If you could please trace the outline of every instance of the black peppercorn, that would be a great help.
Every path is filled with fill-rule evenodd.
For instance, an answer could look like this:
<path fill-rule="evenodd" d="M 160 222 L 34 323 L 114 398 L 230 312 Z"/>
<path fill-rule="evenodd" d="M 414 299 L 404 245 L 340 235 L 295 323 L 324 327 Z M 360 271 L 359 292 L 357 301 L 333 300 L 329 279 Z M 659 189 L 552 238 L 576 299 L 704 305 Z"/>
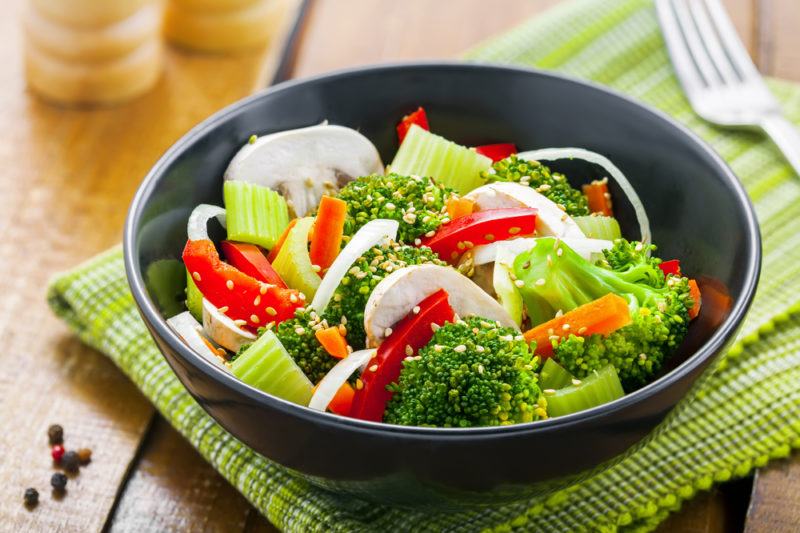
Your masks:
<path fill-rule="evenodd" d="M 39 492 L 34 488 L 27 488 L 24 493 L 24 501 L 25 505 L 29 507 L 33 507 L 38 504 Z"/>
<path fill-rule="evenodd" d="M 63 444 L 63 427 L 57 424 L 53 424 L 48 429 L 48 437 L 50 445 Z"/>
<path fill-rule="evenodd" d="M 68 481 L 66 476 L 62 473 L 54 473 L 51 477 L 50 483 L 54 490 L 59 492 L 64 491 Z"/>
<path fill-rule="evenodd" d="M 62 457 L 60 463 L 64 470 L 68 472 L 76 472 L 79 466 L 80 460 L 77 452 L 72 450 L 65 453 Z"/>

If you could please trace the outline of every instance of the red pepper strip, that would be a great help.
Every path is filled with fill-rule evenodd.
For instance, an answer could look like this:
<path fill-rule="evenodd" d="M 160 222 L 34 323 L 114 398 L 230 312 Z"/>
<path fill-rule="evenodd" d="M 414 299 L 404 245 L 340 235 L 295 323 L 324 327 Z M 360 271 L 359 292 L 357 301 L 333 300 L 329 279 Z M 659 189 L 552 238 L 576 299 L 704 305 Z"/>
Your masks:
<path fill-rule="evenodd" d="M 534 234 L 537 210 L 532 208 L 503 208 L 482 211 L 463 216 L 444 225 L 431 237 L 423 240 L 421 244 L 430 247 L 444 261 L 455 262 L 467 250 L 475 246 L 526 235 Z"/>
<path fill-rule="evenodd" d="M 426 298 L 418 304 L 420 310 L 417 314 L 412 313 L 397 323 L 392 332 L 378 348 L 376 356 L 368 362 L 367 367 L 360 377 L 363 387 L 357 387 L 349 417 L 381 422 L 387 404 L 392 394 L 386 387 L 399 378 L 404 359 L 415 354 L 430 341 L 433 335 L 432 324 L 441 325 L 455 320 L 455 314 L 448 301 L 447 291 L 440 290 Z"/>
<path fill-rule="evenodd" d="M 516 145 L 512 143 L 499 143 L 497 144 L 492 144 L 479 146 L 475 147 L 475 151 L 480 154 L 490 158 L 494 162 L 496 162 L 506 158 L 518 152 Z"/>
<path fill-rule="evenodd" d="M 271 265 L 262 251 L 257 245 L 246 243 L 241 243 L 230 241 L 221 241 L 221 248 L 227 263 L 228 263 L 242 272 L 260 281 L 283 288 L 287 288 L 285 283 Z"/>
<path fill-rule="evenodd" d="M 234 320 L 241 320 L 241 327 L 253 331 L 272 322 L 279 323 L 294 316 L 295 309 L 303 304 L 297 291 L 268 285 L 240 271 L 227 263 L 222 262 L 212 241 L 205 239 L 188 241 L 184 249 L 182 256 L 185 265 L 203 296 L 215 306 L 224 310 L 224 314 Z"/>
<path fill-rule="evenodd" d="M 403 117 L 399 124 L 396 126 L 399 142 L 402 143 L 410 127 L 415 124 L 427 131 L 430 130 L 426 113 L 421 106 L 417 110 Z"/>
<path fill-rule="evenodd" d="M 665 276 L 670 275 L 674 275 L 681 276 L 680 261 L 676 259 L 665 261 L 659 264 L 659 267 L 663 272 Z"/>

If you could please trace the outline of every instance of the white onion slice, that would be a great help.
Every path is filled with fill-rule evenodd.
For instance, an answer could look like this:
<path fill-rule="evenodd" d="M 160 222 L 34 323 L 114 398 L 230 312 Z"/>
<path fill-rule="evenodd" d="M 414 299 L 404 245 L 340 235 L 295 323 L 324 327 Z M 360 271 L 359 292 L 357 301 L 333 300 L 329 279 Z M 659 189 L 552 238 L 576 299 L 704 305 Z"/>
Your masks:
<path fill-rule="evenodd" d="M 351 353 L 346 357 L 338 362 L 323 378 L 316 387 L 316 390 L 309 403 L 309 408 L 324 412 L 343 384 L 349 379 L 352 374 L 371 359 L 376 351 L 376 349 L 366 349 Z"/>
<path fill-rule="evenodd" d="M 174 316 L 167 320 L 168 325 L 182 338 L 190 348 L 207 360 L 224 370 L 229 372 L 229 370 L 223 363 L 219 356 L 211 350 L 207 344 L 205 343 L 201 334 L 202 328 L 201 324 L 187 311 Z"/>
<path fill-rule="evenodd" d="M 620 187 L 633 207 L 639 224 L 642 242 L 647 246 L 651 241 L 651 232 L 648 218 L 642 202 L 631 184 L 619 168 L 614 165 L 609 159 L 602 155 L 585 149 L 569 147 L 567 148 L 547 148 L 519 153 L 518 157 L 528 160 L 547 161 L 552 161 L 564 159 L 580 159 L 601 166 Z"/>
<path fill-rule="evenodd" d="M 493 262 L 501 249 L 515 256 L 519 254 L 527 251 L 534 247 L 539 238 L 520 238 L 516 239 L 495 242 L 473 248 L 473 264 L 477 266 Z M 582 238 L 562 238 L 561 241 L 584 258 L 591 261 L 605 249 L 609 249 L 614 245 L 611 241 L 600 239 Z"/>
<path fill-rule="evenodd" d="M 386 219 L 377 219 L 369 222 L 360 228 L 353 236 L 350 241 L 339 254 L 325 275 L 316 292 L 310 306 L 320 314 L 324 312 L 336 289 L 355 261 L 371 248 L 380 244 L 388 239 L 396 240 L 399 225 L 398 221 Z"/>
<path fill-rule="evenodd" d="M 216 217 L 221 224 L 225 227 L 226 223 L 226 210 L 220 207 L 207 204 L 199 204 L 192 212 L 189 218 L 187 226 L 187 235 L 189 240 L 209 240 L 207 224 L 212 218 Z"/>

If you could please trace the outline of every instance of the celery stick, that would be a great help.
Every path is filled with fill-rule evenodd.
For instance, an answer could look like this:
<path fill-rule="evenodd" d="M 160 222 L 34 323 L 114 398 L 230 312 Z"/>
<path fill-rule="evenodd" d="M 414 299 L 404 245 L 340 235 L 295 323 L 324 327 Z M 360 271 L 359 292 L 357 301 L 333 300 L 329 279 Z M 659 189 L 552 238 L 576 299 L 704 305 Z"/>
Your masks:
<path fill-rule="evenodd" d="M 198 322 L 202 322 L 202 304 L 203 296 L 187 269 L 186 274 L 186 307 L 190 313 Z"/>
<path fill-rule="evenodd" d="M 268 188 L 242 181 L 230 180 L 224 182 L 224 201 L 226 209 L 227 239 L 256 244 L 268 249 L 273 247 L 289 222 L 289 217 L 287 203 L 280 194 Z"/>
<path fill-rule="evenodd" d="M 311 398 L 313 385 L 297 365 L 278 339 L 272 330 L 265 333 L 238 356 L 232 364 L 231 369 L 234 375 L 246 384 L 283 399 L 302 405 L 307 405 Z"/>
<path fill-rule="evenodd" d="M 399 174 L 431 177 L 462 194 L 466 194 L 473 189 L 484 184 L 480 177 L 481 172 L 491 167 L 491 159 L 480 154 L 471 149 L 457 144 L 414 125 L 410 128 L 393 161 L 390 166 L 391 171 Z"/>
<path fill-rule="evenodd" d="M 272 265 L 288 286 L 303 293 L 309 302 L 312 300 L 321 282 L 321 277 L 313 270 L 308 250 L 308 234 L 314 222 L 314 217 L 307 217 L 298 220 L 288 235 Z"/>
<path fill-rule="evenodd" d="M 562 416 L 577 412 L 609 402 L 622 397 L 624 393 L 615 368 L 611 365 L 597 371 L 580 381 L 574 381 L 576 384 L 555 391 L 555 393 L 545 395 L 547 402 L 547 412 L 550 417 Z"/>
<path fill-rule="evenodd" d="M 496 258 L 493 273 L 493 287 L 498 297 L 498 301 L 517 325 L 521 325 L 523 307 L 522 298 L 511 277 L 511 272 L 513 268 L 513 264 L 516 254 L 504 248 L 499 248 L 496 254 Z"/>
<path fill-rule="evenodd" d="M 619 223 L 614 217 L 602 216 L 578 216 L 573 218 L 574 221 L 588 238 L 607 240 L 612 241 L 621 237 L 621 233 Z"/>
<path fill-rule="evenodd" d="M 540 372 L 540 385 L 543 390 L 548 389 L 557 390 L 571 385 L 573 377 L 569 372 L 560 365 L 552 358 L 547 358 Z"/>

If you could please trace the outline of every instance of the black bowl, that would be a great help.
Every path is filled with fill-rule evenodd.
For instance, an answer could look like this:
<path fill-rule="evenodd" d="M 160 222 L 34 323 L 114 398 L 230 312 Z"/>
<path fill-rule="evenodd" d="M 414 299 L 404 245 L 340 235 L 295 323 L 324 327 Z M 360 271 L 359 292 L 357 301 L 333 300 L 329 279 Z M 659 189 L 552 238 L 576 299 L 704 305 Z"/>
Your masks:
<path fill-rule="evenodd" d="M 228 431 L 261 454 L 321 486 L 383 502 L 436 507 L 517 499 L 559 488 L 594 469 L 606 467 L 649 434 L 732 339 L 752 299 L 760 267 L 760 238 L 754 211 L 743 188 L 722 160 L 701 140 L 663 114 L 600 87 L 550 73 L 508 67 L 472 64 L 410 64 L 363 68 L 285 83 L 229 106 L 194 128 L 169 150 L 146 177 L 131 206 L 125 229 L 125 263 L 132 292 L 147 326 L 170 365 L 197 401 Z M 683 347 L 657 381 L 614 402 L 566 417 L 508 427 L 455 429 L 398 427 L 355 420 L 318 412 L 277 399 L 241 383 L 190 351 L 165 323 L 164 314 L 174 312 L 181 286 L 165 292 L 166 278 L 182 279 L 182 266 L 176 262 L 185 243 L 187 215 L 199 202 L 221 204 L 221 177 L 229 161 L 249 136 L 315 124 L 325 120 L 359 129 L 377 145 L 385 161 L 390 161 L 396 148 L 395 125 L 399 117 L 422 104 L 435 131 L 464 145 L 514 141 L 522 150 L 550 146 L 579 146 L 605 154 L 629 177 L 647 209 L 660 257 L 681 259 L 682 271 L 698 279 L 709 296 Z M 629 204 L 618 200 L 617 208 L 626 234 L 638 238 Z M 592 179 L 595 168 L 572 168 L 576 182 Z"/>

